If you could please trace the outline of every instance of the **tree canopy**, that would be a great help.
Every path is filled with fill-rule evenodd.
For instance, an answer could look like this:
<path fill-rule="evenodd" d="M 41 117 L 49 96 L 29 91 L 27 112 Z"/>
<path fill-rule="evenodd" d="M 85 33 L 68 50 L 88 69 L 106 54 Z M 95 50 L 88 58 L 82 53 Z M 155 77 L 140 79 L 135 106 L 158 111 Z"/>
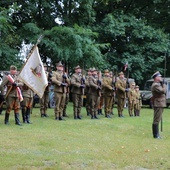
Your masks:
<path fill-rule="evenodd" d="M 21 62 L 19 52 L 22 42 L 35 44 L 40 34 L 44 36 L 39 46 L 40 52 L 43 62 L 47 62 L 47 58 L 51 59 L 53 66 L 57 61 L 67 62 L 71 69 L 78 64 L 84 68 L 95 67 L 102 70 L 107 68 L 114 71 L 115 73 L 121 71 L 123 65 L 128 62 L 130 77 L 134 78 L 139 83 L 149 78 L 154 72 L 158 70 L 162 73 L 166 71 L 166 76 L 170 76 L 170 70 L 164 70 L 166 58 L 167 66 L 170 62 L 169 22 L 169 15 L 170 1 L 164 0 L 141 1 L 125 0 L 62 0 L 58 1 L 52 0 L 27 0 L 23 1 L 15 0 L 11 2 L 5 1 L 0 1 L 0 56 L 2 59 L 0 65 L 1 70 L 6 69 L 9 65 L 14 63 L 19 66 Z"/>

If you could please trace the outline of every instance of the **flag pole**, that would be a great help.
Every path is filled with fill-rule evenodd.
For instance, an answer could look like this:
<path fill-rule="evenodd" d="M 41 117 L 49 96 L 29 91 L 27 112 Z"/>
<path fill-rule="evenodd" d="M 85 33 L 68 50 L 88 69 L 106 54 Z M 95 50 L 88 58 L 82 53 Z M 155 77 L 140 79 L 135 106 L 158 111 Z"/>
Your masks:
<path fill-rule="evenodd" d="M 36 44 L 33 46 L 28 55 L 27 60 L 23 65 L 21 70 L 20 71 L 18 75 L 19 75 L 21 71 L 22 71 L 28 60 L 32 54 L 34 50 L 41 41 L 43 37 L 43 35 L 40 35 L 37 40 Z"/>

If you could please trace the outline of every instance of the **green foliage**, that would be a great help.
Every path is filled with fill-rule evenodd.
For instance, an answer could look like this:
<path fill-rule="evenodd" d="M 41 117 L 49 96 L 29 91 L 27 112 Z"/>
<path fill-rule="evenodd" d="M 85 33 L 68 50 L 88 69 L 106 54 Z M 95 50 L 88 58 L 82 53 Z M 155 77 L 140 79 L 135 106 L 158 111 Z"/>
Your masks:
<path fill-rule="evenodd" d="M 128 62 L 130 67 L 129 68 L 130 76 L 134 78 L 141 84 L 152 75 L 154 71 L 164 71 L 165 55 L 167 64 L 170 64 L 170 53 L 169 49 L 170 45 L 169 38 L 169 22 L 170 24 L 169 14 L 170 2 L 157 0 L 145 1 L 138 0 L 134 1 L 128 0 L 83 0 L 65 0 L 61 1 L 47 0 L 32 0 L 28 1 L 14 1 L 10 2 L 2 1 L 0 3 L 1 8 L 0 23 L 0 28 L 2 39 L 0 43 L 5 43 L 4 47 L 0 49 L 0 55 L 5 57 L 2 67 L 6 64 L 16 60 L 16 52 L 19 51 L 19 47 L 23 40 L 27 43 L 35 44 L 40 34 L 44 35 L 43 41 L 39 44 L 42 60 L 45 61 L 49 58 L 51 59 L 53 64 L 61 60 L 68 63 L 70 68 L 71 68 L 78 64 L 86 68 L 94 66 L 102 70 L 106 68 L 110 69 L 114 68 L 117 72 L 121 70 L 123 65 Z M 170 76 L 170 72 L 168 69 L 165 75 Z M 9 55 L 14 57 L 6 59 Z M 62 23 L 56 22 L 58 19 Z"/>

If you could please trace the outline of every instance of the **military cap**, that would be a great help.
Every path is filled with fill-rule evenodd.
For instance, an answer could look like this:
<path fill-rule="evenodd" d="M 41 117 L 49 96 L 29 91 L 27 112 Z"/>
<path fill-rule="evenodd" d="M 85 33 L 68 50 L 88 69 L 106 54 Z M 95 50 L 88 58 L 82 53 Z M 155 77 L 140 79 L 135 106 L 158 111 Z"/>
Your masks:
<path fill-rule="evenodd" d="M 91 72 L 92 68 L 90 68 L 86 71 Z"/>
<path fill-rule="evenodd" d="M 135 86 L 135 82 L 132 82 L 131 85 L 134 86 Z"/>
<path fill-rule="evenodd" d="M 137 86 L 136 84 L 135 88 L 139 88 L 138 84 Z"/>
<path fill-rule="evenodd" d="M 122 71 L 118 74 L 120 75 L 124 75 L 124 73 Z"/>
<path fill-rule="evenodd" d="M 60 60 L 56 65 L 58 67 L 63 67 L 63 65 Z"/>
<path fill-rule="evenodd" d="M 91 70 L 93 72 L 98 70 L 93 67 Z"/>
<path fill-rule="evenodd" d="M 81 68 L 78 64 L 74 69 L 76 70 Z"/>
<path fill-rule="evenodd" d="M 17 70 L 17 67 L 13 65 L 11 65 L 10 68 L 10 70 Z"/>
<path fill-rule="evenodd" d="M 109 70 L 107 68 L 105 71 L 104 69 L 104 73 L 109 73 Z"/>
<path fill-rule="evenodd" d="M 155 77 L 161 77 L 162 76 L 158 70 L 157 72 L 155 72 L 152 76 L 153 80 Z"/>

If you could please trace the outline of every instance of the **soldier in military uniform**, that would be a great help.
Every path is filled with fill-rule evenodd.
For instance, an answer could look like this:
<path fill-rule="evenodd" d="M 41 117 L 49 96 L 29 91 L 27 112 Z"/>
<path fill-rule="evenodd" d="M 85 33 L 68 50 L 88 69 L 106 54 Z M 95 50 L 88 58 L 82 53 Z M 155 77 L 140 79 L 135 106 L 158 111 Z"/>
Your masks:
<path fill-rule="evenodd" d="M 58 120 L 64 120 L 63 117 L 63 111 L 65 103 L 66 97 L 67 88 L 70 83 L 70 82 L 66 73 L 63 72 L 64 65 L 63 67 L 63 65 L 60 61 L 56 66 L 57 69 L 54 73 L 53 71 L 52 80 L 51 78 L 53 85 L 54 83 L 54 90 L 56 103 L 55 101 L 55 110 L 54 108 L 55 115 L 55 119 Z"/>
<path fill-rule="evenodd" d="M 31 124 L 30 117 L 31 110 L 33 102 L 33 97 L 34 93 L 33 93 L 32 89 L 30 89 L 27 85 L 23 83 L 23 85 L 21 87 L 22 92 L 23 100 L 21 103 L 22 113 L 23 123 L 26 123 Z"/>
<path fill-rule="evenodd" d="M 136 99 L 134 107 L 134 115 L 136 116 L 140 116 L 140 112 L 142 104 L 142 102 L 141 95 L 139 91 L 139 87 L 137 84 L 135 87 L 136 97 Z"/>
<path fill-rule="evenodd" d="M 15 124 L 17 125 L 21 125 L 19 118 L 20 103 L 20 99 L 18 93 L 18 91 L 17 91 L 19 87 L 17 87 L 21 85 L 18 80 L 17 73 L 17 67 L 13 65 L 11 65 L 10 68 L 10 73 L 9 75 L 4 77 L 3 81 L 0 87 L 1 87 L 2 94 L 4 94 L 4 90 L 6 85 L 7 87 L 7 92 L 5 98 L 6 96 L 6 107 L 5 120 L 5 124 L 9 124 L 9 115 L 12 109 L 14 110 L 15 120 Z M 10 75 L 13 78 L 14 82 L 11 82 L 9 78 Z"/>
<path fill-rule="evenodd" d="M 98 113 L 98 107 L 100 99 L 101 93 L 101 79 L 100 81 L 97 75 L 97 71 L 94 67 L 92 70 L 92 75 L 89 79 L 89 83 L 90 89 L 89 87 L 90 100 L 91 112 L 90 110 L 91 115 L 91 119 L 98 119 L 97 115 Z"/>
<path fill-rule="evenodd" d="M 72 98 L 73 104 L 74 119 L 81 119 L 81 110 L 83 103 L 83 98 L 85 86 L 85 79 L 82 74 L 81 72 L 82 72 L 81 68 L 79 65 L 74 68 L 75 69 L 75 73 L 72 75 L 71 80 L 72 89 L 71 87 Z"/>
<path fill-rule="evenodd" d="M 130 118 L 131 117 L 135 115 L 133 115 L 134 109 L 134 108 L 136 100 L 135 84 L 135 82 L 132 82 L 130 85 L 130 88 L 128 94 L 127 92 L 128 102 L 128 110 Z"/>
<path fill-rule="evenodd" d="M 152 77 L 154 80 L 153 85 L 152 83 L 151 89 L 153 97 L 152 101 L 153 105 L 154 112 L 152 128 L 153 136 L 155 138 L 160 139 L 159 130 L 159 123 L 162 117 L 163 112 L 164 108 L 165 106 L 166 108 L 166 83 L 163 78 L 163 81 L 161 75 L 159 71 L 158 71 L 152 75 Z"/>
<path fill-rule="evenodd" d="M 48 86 L 45 88 L 44 93 L 41 99 L 40 100 L 40 110 L 41 116 L 42 118 L 47 117 L 48 117 L 47 111 L 49 102 L 49 88 L 51 84 L 51 75 L 48 71 L 48 68 L 46 63 L 43 64 L 45 72 L 45 73 L 47 77 L 48 81 Z"/>
<path fill-rule="evenodd" d="M 117 91 L 116 89 L 117 103 L 118 115 L 120 118 L 125 116 L 123 116 L 123 111 L 126 100 L 126 92 L 130 91 L 129 90 L 127 87 L 127 80 L 124 76 L 124 73 L 122 72 L 120 72 L 116 82 L 116 87 Z"/>
<path fill-rule="evenodd" d="M 113 86 L 112 77 L 111 79 L 109 70 L 105 70 L 104 72 L 103 85 L 102 83 L 103 93 L 104 100 L 105 116 L 107 118 L 111 118 L 110 114 L 111 112 L 113 103 L 114 95 L 115 88 Z"/>
<path fill-rule="evenodd" d="M 86 108 L 87 116 L 91 115 L 90 110 L 90 106 L 89 95 L 90 97 L 89 90 L 89 79 L 92 75 L 91 68 L 89 68 L 88 71 L 87 75 L 88 74 L 86 77 L 85 88 L 86 102 Z"/>

